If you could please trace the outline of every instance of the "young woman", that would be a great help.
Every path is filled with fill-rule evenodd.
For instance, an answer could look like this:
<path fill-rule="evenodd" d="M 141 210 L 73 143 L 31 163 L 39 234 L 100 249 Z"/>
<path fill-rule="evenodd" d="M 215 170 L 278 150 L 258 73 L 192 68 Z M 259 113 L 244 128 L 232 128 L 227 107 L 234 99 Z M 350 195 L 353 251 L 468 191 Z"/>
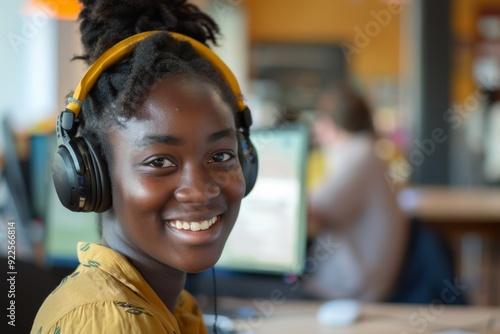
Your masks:
<path fill-rule="evenodd" d="M 403 264 L 407 243 L 408 225 L 397 203 L 396 193 L 390 188 L 385 177 L 387 170 L 386 162 L 380 159 L 374 151 L 376 136 L 369 107 L 363 99 L 347 84 L 339 83 L 323 93 L 318 102 L 318 112 L 314 130 L 315 136 L 325 157 L 326 173 L 322 183 L 309 194 L 309 208 L 310 218 L 308 226 L 315 242 L 313 249 L 332 238 L 340 245 L 334 251 L 321 259 L 318 266 L 306 282 L 306 290 L 313 296 L 326 299 L 349 298 L 367 301 L 383 301 L 390 296 Z"/>
<path fill-rule="evenodd" d="M 78 243 L 78 254 L 80 265 L 73 274 L 65 278 L 46 300 L 39 311 L 31 333 L 205 333 L 206 329 L 194 299 L 183 289 L 187 272 L 198 272 L 212 267 L 218 259 L 239 212 L 240 203 L 255 181 L 256 169 L 247 167 L 257 162 L 248 138 L 249 116 L 233 77 L 204 44 L 209 41 L 216 43 L 217 26 L 211 18 L 183 0 L 84 0 L 80 15 L 82 39 L 85 51 L 83 58 L 90 64 L 106 64 L 92 67 L 93 74 L 85 76 L 58 123 L 61 145 L 54 159 L 54 180 L 61 202 L 71 210 L 102 212 L 102 240 L 100 244 Z M 97 169 L 95 177 L 86 177 L 85 170 Z M 88 189 L 79 185 L 82 178 L 90 184 Z M 67 186 L 74 176 L 76 181 L 73 186 Z M 73 137 L 77 126 L 80 137 Z M 76 114 L 78 122 L 72 120 L 72 114 Z M 80 158 L 78 150 L 84 151 Z"/>
<path fill-rule="evenodd" d="M 398 203 L 397 192 L 387 180 L 387 163 L 378 156 L 374 148 L 377 137 L 369 107 L 362 97 L 346 84 L 339 84 L 326 91 L 318 101 L 318 115 L 315 130 L 316 138 L 326 156 L 326 179 L 309 195 L 310 235 L 314 236 L 312 250 L 316 249 L 326 242 L 333 240 L 339 245 L 334 251 L 318 259 L 318 265 L 305 281 L 305 290 L 314 297 L 330 299 L 346 298 L 372 302 L 386 302 L 428 304 L 441 300 L 447 304 L 464 304 L 462 296 L 444 297 L 443 291 L 448 291 L 447 282 L 454 282 L 455 276 L 452 257 L 446 244 L 436 233 L 417 220 L 407 218 L 402 212 Z"/>

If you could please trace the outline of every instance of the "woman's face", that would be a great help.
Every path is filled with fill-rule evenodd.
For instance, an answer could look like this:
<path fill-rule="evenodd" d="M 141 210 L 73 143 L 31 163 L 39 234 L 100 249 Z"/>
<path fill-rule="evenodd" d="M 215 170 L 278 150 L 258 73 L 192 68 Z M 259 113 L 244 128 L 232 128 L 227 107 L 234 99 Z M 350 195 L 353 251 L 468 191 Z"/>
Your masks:
<path fill-rule="evenodd" d="M 177 75 L 165 79 L 150 92 L 139 112 L 139 116 L 128 121 L 125 128 L 114 128 L 109 132 L 113 164 L 110 168 L 113 196 L 113 204 L 116 220 L 104 229 L 104 237 L 111 246 L 125 255 L 145 263 L 152 261 L 184 272 L 195 272 L 207 269 L 215 264 L 234 225 L 245 190 L 245 184 L 238 158 L 238 146 L 233 113 L 215 86 L 206 82 Z"/>
<path fill-rule="evenodd" d="M 316 117 L 312 129 L 312 138 L 314 142 L 318 144 L 322 147 L 328 147 L 335 143 L 336 135 L 338 133 L 337 128 L 329 116 L 325 114 L 319 113 Z"/>

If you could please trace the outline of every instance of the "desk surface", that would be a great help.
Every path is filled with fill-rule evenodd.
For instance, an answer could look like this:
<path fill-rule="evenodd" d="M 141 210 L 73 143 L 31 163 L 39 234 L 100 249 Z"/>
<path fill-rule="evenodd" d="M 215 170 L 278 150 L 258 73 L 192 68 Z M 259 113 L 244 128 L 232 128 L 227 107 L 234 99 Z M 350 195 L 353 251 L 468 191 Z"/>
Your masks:
<path fill-rule="evenodd" d="M 393 334 L 408 334 L 437 333 L 451 329 L 466 331 L 460 333 L 500 333 L 500 308 L 486 307 L 470 307 L 446 306 L 439 302 L 428 305 L 374 304 L 363 304 L 360 317 L 357 322 L 349 326 L 341 327 L 330 327 L 319 324 L 316 320 L 316 313 L 321 303 L 316 301 L 289 301 L 275 299 L 275 301 L 269 300 L 220 300 L 221 307 L 227 307 L 231 305 L 248 306 L 253 308 L 256 312 L 254 316 L 248 319 L 237 320 L 235 324 L 237 329 L 256 334 L 294 333 L 311 334 L 317 333 L 322 334 L 330 333 L 345 334 L 370 333 Z"/>
<path fill-rule="evenodd" d="M 402 208 L 407 214 L 416 216 L 428 221 L 437 222 L 470 223 L 468 222 L 498 224 L 500 221 L 500 188 L 465 188 L 443 187 L 416 187 L 401 190 L 399 194 L 399 201 Z"/>
<path fill-rule="evenodd" d="M 452 247 L 456 261 L 461 280 L 468 283 L 471 287 L 469 291 L 470 297 L 475 303 L 485 305 L 500 305 L 500 187 L 482 187 L 470 188 L 427 186 L 421 186 L 402 189 L 397 196 L 401 207 L 408 216 L 415 217 L 444 236 Z"/>

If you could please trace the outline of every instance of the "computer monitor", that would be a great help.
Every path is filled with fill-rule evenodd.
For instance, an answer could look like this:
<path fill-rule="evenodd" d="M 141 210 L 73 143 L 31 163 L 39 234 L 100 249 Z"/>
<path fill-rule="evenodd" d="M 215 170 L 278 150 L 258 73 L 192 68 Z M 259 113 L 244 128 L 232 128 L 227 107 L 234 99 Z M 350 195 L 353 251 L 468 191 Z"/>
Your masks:
<path fill-rule="evenodd" d="M 18 154 L 16 148 L 16 142 L 14 132 L 8 119 L 5 117 L 1 119 L 1 135 L 4 143 L 2 148 L 5 164 L 3 170 L 0 170 L 0 243 L 1 248 L 0 253 L 3 256 L 7 256 L 8 234 L 9 230 L 14 232 L 15 236 L 15 253 L 17 259 L 31 261 L 34 255 L 29 233 L 32 224 L 33 216 L 29 199 L 28 190 Z"/>
<path fill-rule="evenodd" d="M 285 274 L 286 273 L 301 273 L 305 262 L 306 230 L 305 171 L 306 167 L 308 144 L 308 132 L 306 126 L 290 126 L 276 128 L 255 130 L 251 134 L 251 139 L 257 150 L 259 158 L 259 166 L 258 177 L 255 187 L 251 192 L 242 202 L 239 216 L 221 257 L 217 264 L 218 268 L 244 272 Z"/>
<path fill-rule="evenodd" d="M 79 213 L 70 211 L 61 204 L 52 180 L 51 169 L 51 165 L 53 154 L 56 149 L 55 140 L 52 140 L 53 146 L 50 151 L 49 166 L 47 170 L 49 180 L 46 191 L 46 202 L 47 204 L 45 220 L 45 238 L 44 242 L 45 248 L 45 261 L 47 265 L 57 267 L 74 267 L 78 264 L 77 251 L 77 244 L 79 241 L 94 242 L 99 242 L 100 238 L 98 226 L 98 214 L 94 213 Z"/>
<path fill-rule="evenodd" d="M 100 241 L 98 226 L 98 215 L 95 213 L 79 213 L 73 212 L 65 208 L 59 201 L 54 185 L 50 184 L 49 199 L 47 219 L 45 226 L 45 261 L 47 265 L 61 267 L 72 267 L 78 265 L 77 252 L 77 244 L 79 241 L 96 242 Z"/>

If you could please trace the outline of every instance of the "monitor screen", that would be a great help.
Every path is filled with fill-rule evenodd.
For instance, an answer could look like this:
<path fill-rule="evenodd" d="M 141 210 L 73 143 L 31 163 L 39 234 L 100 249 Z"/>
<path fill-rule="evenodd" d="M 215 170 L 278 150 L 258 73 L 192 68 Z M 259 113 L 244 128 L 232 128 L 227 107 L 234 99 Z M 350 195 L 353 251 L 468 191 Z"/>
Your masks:
<path fill-rule="evenodd" d="M 6 117 L 1 120 L 0 129 L 3 145 L 0 149 L 0 153 L 3 153 L 5 164 L 3 170 L 0 169 L 0 243 L 1 248 L 0 254 L 6 257 L 9 243 L 9 237 L 8 232 L 14 232 L 15 235 L 16 255 L 18 259 L 30 261 L 33 257 L 33 247 L 29 235 L 29 231 L 31 227 L 33 216 L 29 200 L 28 191 L 18 154 L 16 150 L 16 144 L 15 135 L 10 123 Z"/>
<path fill-rule="evenodd" d="M 248 196 L 243 199 L 238 219 L 217 265 L 218 268 L 249 272 L 274 273 L 278 274 L 289 273 L 301 273 L 305 260 L 306 230 L 305 171 L 306 167 L 308 143 L 308 132 L 306 127 L 302 126 L 255 130 L 251 134 L 251 139 L 257 150 L 259 158 L 258 178 L 255 186 Z"/>
<path fill-rule="evenodd" d="M 81 213 L 73 212 L 65 208 L 60 202 L 52 181 L 49 188 L 48 197 L 47 220 L 45 226 L 45 261 L 49 266 L 68 267 L 72 267 L 78 265 L 77 252 L 77 244 L 79 241 L 92 242 L 100 242 L 98 226 L 98 214 L 94 213 Z"/>
<path fill-rule="evenodd" d="M 49 266 L 66 267 L 72 267 L 78 265 L 77 250 L 77 244 L 79 241 L 92 242 L 100 242 L 98 226 L 98 214 L 94 213 L 79 213 L 70 211 L 63 206 L 58 198 L 56 190 L 52 180 L 51 169 L 52 157 L 57 148 L 54 140 L 49 142 L 53 144 L 50 150 L 50 158 L 46 161 L 49 165 L 47 169 L 47 176 L 48 180 L 46 188 L 46 195 L 45 236 L 45 261 Z"/>

